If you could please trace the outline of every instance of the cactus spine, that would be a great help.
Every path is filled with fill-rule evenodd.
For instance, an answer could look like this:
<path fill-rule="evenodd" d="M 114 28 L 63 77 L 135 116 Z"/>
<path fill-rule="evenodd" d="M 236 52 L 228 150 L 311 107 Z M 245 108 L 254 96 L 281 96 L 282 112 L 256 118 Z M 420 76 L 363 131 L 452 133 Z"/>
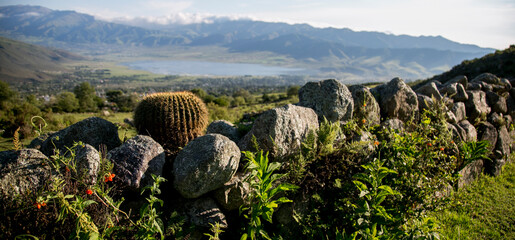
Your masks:
<path fill-rule="evenodd" d="M 185 146 L 189 141 L 202 134 L 208 123 L 208 115 L 206 105 L 196 96 L 190 92 L 167 92 L 163 93 L 157 93 L 149 95 L 141 101 L 135 110 L 134 117 L 134 124 L 139 134 L 148 135 L 158 142 L 167 150 L 171 153 L 177 152 L 180 148 Z"/>

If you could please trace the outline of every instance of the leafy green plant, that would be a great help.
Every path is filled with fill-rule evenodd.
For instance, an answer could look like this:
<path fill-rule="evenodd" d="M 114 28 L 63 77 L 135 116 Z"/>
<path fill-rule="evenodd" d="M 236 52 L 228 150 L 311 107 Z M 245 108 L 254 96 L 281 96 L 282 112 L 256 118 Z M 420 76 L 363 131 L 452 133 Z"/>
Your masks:
<path fill-rule="evenodd" d="M 360 199 L 357 204 L 352 205 L 355 209 L 357 218 L 354 226 L 357 230 L 359 236 L 361 236 L 365 239 L 376 239 L 380 236 L 386 233 L 387 228 L 384 228 L 388 225 L 392 225 L 395 226 L 396 219 L 385 208 L 382 204 L 387 197 L 390 196 L 401 195 L 400 193 L 392 189 L 390 186 L 383 184 L 383 179 L 390 174 L 397 174 L 396 171 L 386 168 L 380 160 L 374 159 L 376 160 L 361 166 L 366 172 L 355 174 L 353 182 L 359 192 L 359 197 Z"/>
<path fill-rule="evenodd" d="M 490 148 L 489 142 L 485 140 L 483 141 L 476 142 L 474 141 L 462 142 L 460 146 L 460 150 L 459 154 L 461 162 L 461 168 L 465 167 L 468 164 L 477 160 L 483 159 L 488 160 L 489 160 L 488 155 L 490 152 L 489 148 Z"/>
<path fill-rule="evenodd" d="M 162 221 L 159 216 L 160 214 L 154 205 L 157 203 L 162 207 L 163 205 L 163 201 L 155 196 L 161 193 L 159 186 L 162 182 L 167 181 L 162 177 L 151 174 L 154 181 L 152 185 L 144 187 L 141 193 L 142 195 L 146 190 L 150 190 L 150 195 L 146 198 L 147 202 L 140 210 L 140 218 L 137 222 L 139 229 L 136 236 L 139 239 L 156 239 L 155 236 L 159 235 L 161 239 L 164 239 L 164 225 Z"/>
<path fill-rule="evenodd" d="M 210 230 L 212 234 L 212 235 L 207 233 L 203 234 L 209 237 L 209 240 L 220 240 L 220 236 L 219 235 L 223 232 L 224 232 L 221 228 L 220 224 L 217 222 L 214 224 L 210 224 L 211 226 Z"/>
<path fill-rule="evenodd" d="M 287 191 L 292 191 L 298 188 L 297 186 L 286 183 L 282 183 L 276 186 L 273 185 L 284 175 L 273 173 L 280 168 L 281 164 L 277 162 L 269 163 L 268 154 L 264 154 L 260 151 L 255 154 L 250 152 L 243 152 L 245 155 L 248 162 L 246 169 L 250 174 L 247 180 L 249 182 L 251 191 L 250 196 L 250 205 L 240 207 L 240 212 L 249 222 L 246 228 L 246 233 L 243 234 L 241 238 L 243 240 L 249 238 L 254 240 L 260 238 L 271 239 L 269 235 L 265 230 L 262 221 L 264 220 L 271 223 L 274 211 L 280 204 L 290 202 L 292 201 L 285 197 L 275 198 L 277 195 Z"/>

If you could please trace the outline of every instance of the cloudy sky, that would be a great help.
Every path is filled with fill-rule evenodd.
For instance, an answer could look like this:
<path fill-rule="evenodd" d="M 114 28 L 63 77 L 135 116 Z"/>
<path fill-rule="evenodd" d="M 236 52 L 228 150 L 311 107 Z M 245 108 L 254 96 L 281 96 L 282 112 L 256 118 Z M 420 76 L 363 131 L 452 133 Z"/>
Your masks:
<path fill-rule="evenodd" d="M 377 31 L 397 34 L 442 36 L 454 41 L 501 49 L 507 48 L 511 44 L 515 44 L 515 0 L 358 0 L 226 0 L 90 0 L 0 0 L 0 5 L 28 4 L 33 5 L 39 5 L 58 10 L 73 10 L 94 15 L 105 20 L 120 18 L 131 19 L 146 19 L 160 23 L 177 22 L 187 23 L 201 21 L 207 17 L 216 16 L 238 18 L 249 18 L 258 20 L 293 23 L 307 23 L 317 27 L 327 27 L 348 28 L 358 31 Z"/>

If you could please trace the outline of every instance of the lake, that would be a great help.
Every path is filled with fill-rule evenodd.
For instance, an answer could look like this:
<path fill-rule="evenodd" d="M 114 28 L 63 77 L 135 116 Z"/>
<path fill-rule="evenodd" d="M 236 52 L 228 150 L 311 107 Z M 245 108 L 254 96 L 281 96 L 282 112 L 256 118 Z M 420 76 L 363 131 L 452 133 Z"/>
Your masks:
<path fill-rule="evenodd" d="M 171 60 L 163 61 L 156 61 L 152 60 L 150 61 L 145 61 L 127 62 L 121 64 L 137 70 L 143 70 L 158 74 L 173 75 L 200 75 L 223 76 L 241 76 L 245 75 L 262 76 L 287 75 L 302 75 L 309 74 L 313 71 L 301 68 L 288 68 L 284 67 L 268 66 L 257 64 L 235 63 L 222 63 L 218 62 L 196 61 Z"/>

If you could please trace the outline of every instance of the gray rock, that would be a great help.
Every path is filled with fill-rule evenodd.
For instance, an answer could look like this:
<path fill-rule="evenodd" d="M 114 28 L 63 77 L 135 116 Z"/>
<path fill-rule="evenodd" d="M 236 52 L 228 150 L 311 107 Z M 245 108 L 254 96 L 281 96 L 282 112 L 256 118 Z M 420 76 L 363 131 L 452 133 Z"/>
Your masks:
<path fill-rule="evenodd" d="M 462 141 L 462 133 L 465 134 L 463 129 L 460 128 L 462 132 L 460 132 L 456 126 L 458 126 L 459 127 L 456 123 L 447 123 L 447 127 L 450 132 L 451 132 L 452 138 L 454 142 L 458 143 Z"/>
<path fill-rule="evenodd" d="M 481 91 L 467 91 L 468 96 L 469 94 L 469 98 L 466 104 L 466 108 L 467 114 L 469 121 L 474 122 L 476 122 L 476 119 L 480 118 L 485 117 L 491 112 L 491 108 L 487 105 L 485 92 Z"/>
<path fill-rule="evenodd" d="M 399 78 L 395 78 L 386 84 L 381 85 L 371 90 L 376 98 L 380 106 L 381 110 L 381 116 L 386 119 L 389 118 L 397 118 L 403 121 L 409 120 L 418 110 L 418 102 L 416 93 Z"/>
<path fill-rule="evenodd" d="M 161 145 L 148 136 L 138 135 L 126 141 L 126 142 L 119 147 L 108 152 L 107 159 L 110 159 L 114 164 L 114 172 L 124 188 L 131 190 L 137 190 L 154 182 L 150 174 L 161 176 L 165 162 L 165 155 L 164 150 Z"/>
<path fill-rule="evenodd" d="M 492 152 L 495 148 L 497 142 L 498 136 L 498 132 L 497 130 L 491 123 L 487 122 L 482 122 L 478 125 L 477 129 L 478 137 L 478 141 L 483 141 L 485 140 L 489 142 L 490 148 L 489 146 L 489 151 Z"/>
<path fill-rule="evenodd" d="M 361 85 L 355 85 L 355 86 L 348 87 L 352 94 L 352 98 L 354 99 L 354 110 L 353 114 L 355 119 L 366 119 L 369 125 L 375 125 L 380 123 L 380 110 L 379 105 L 372 94 L 368 88 Z"/>
<path fill-rule="evenodd" d="M 423 95 L 417 94 L 417 100 L 419 104 L 418 108 L 419 108 L 420 112 L 421 111 L 425 109 L 428 110 L 432 108 L 433 105 L 434 107 L 434 103 L 433 99 L 427 96 Z"/>
<path fill-rule="evenodd" d="M 46 182 L 50 179 L 51 172 L 51 168 L 49 164 L 49 159 L 42 153 L 38 150 L 34 149 L 24 149 L 16 151 L 13 150 L 0 152 L 0 200 L 10 201 L 15 200 L 17 196 L 26 194 L 32 192 L 36 192 L 43 187 Z"/>
<path fill-rule="evenodd" d="M 173 164 L 174 187 L 184 198 L 196 198 L 206 193 L 224 186 L 233 176 L 237 170 L 241 155 L 240 150 L 236 144 L 228 138 L 219 134 L 208 134 L 197 138 L 192 141 L 181 151 L 180 151 Z"/>
<path fill-rule="evenodd" d="M 500 114 L 494 112 L 488 116 L 488 122 L 492 123 L 494 126 L 498 128 L 502 126 L 506 126 L 506 123 L 504 117 Z"/>
<path fill-rule="evenodd" d="M 491 107 L 491 111 L 494 112 L 499 113 L 503 113 L 503 114 L 507 112 L 507 107 L 506 98 L 505 98 L 494 92 L 486 92 L 486 96 L 487 104 Z"/>
<path fill-rule="evenodd" d="M 477 91 L 482 90 L 483 86 L 481 83 L 477 82 L 472 82 L 468 84 L 467 91 Z"/>
<path fill-rule="evenodd" d="M 204 197 L 185 204 L 186 213 L 191 223 L 197 226 L 209 228 L 213 224 L 219 223 L 221 228 L 227 228 L 228 226 L 226 218 L 224 214 L 217 205 L 215 201 L 208 197 Z"/>
<path fill-rule="evenodd" d="M 490 157 L 492 161 L 486 161 L 486 171 L 491 174 L 495 176 L 500 175 L 502 168 L 506 163 L 511 152 L 511 145 L 513 142 L 506 127 L 503 126 L 498 129 L 498 137 L 495 149 L 491 157 Z"/>
<path fill-rule="evenodd" d="M 451 107 L 451 112 L 455 115 L 457 123 L 458 122 L 459 122 L 466 119 L 466 110 L 465 103 L 461 102 L 455 102 L 453 105 L 452 109 Z"/>
<path fill-rule="evenodd" d="M 261 149 L 269 152 L 272 159 L 279 160 L 292 154 L 297 153 L 301 146 L 303 139 L 308 135 L 310 131 L 316 131 L 319 127 L 317 114 L 312 109 L 308 108 L 289 104 L 283 107 L 275 108 L 265 112 L 261 115 L 256 120 L 250 132 L 240 141 L 239 145 L 242 151 L 255 151 L 252 139 L 254 135 Z"/>
<path fill-rule="evenodd" d="M 456 117 L 452 111 L 446 111 L 445 114 L 445 118 L 447 122 L 452 123 L 457 123 L 458 121 Z"/>
<path fill-rule="evenodd" d="M 490 91 L 494 91 L 492 90 L 494 89 L 492 85 L 484 82 L 481 82 L 482 88 L 482 90 L 486 92 Z"/>
<path fill-rule="evenodd" d="M 417 89 L 416 90 L 415 92 L 425 96 L 428 96 L 429 98 L 433 98 L 433 97 L 437 100 L 441 100 L 442 98 L 442 97 L 435 83 L 433 82 L 431 82 Z"/>
<path fill-rule="evenodd" d="M 465 131 L 464 140 L 465 141 L 477 141 L 477 132 L 474 126 L 467 120 L 464 120 L 458 123 L 458 125 Z"/>
<path fill-rule="evenodd" d="M 307 107 L 313 109 L 317 114 L 320 121 L 323 121 L 324 117 L 328 120 L 333 122 L 338 121 L 346 121 L 352 119 L 354 106 L 354 102 L 351 94 L 347 87 L 336 80 L 332 79 L 329 79 L 318 82 L 309 82 L 299 89 L 299 106 Z"/>
<path fill-rule="evenodd" d="M 470 163 L 458 172 L 460 176 L 458 180 L 458 188 L 462 188 L 467 185 L 471 183 L 480 176 L 483 171 L 484 167 L 484 165 L 483 160 L 477 160 L 475 161 Z"/>
<path fill-rule="evenodd" d="M 465 141 L 467 141 L 467 132 L 458 124 L 452 124 L 456 130 L 457 136 L 459 137 L 455 138 L 456 142 Z"/>
<path fill-rule="evenodd" d="M 441 89 L 439 89 L 440 94 L 446 96 L 451 97 L 457 94 L 457 87 L 458 83 L 451 83 L 453 84 L 448 84 L 444 85 Z"/>
<path fill-rule="evenodd" d="M 473 79 L 472 78 L 471 82 L 483 82 L 489 84 L 501 84 L 501 82 L 500 78 L 499 78 L 493 74 L 489 73 L 484 73 L 477 76 Z"/>
<path fill-rule="evenodd" d="M 250 187 L 249 183 L 244 181 L 249 174 L 240 173 L 236 173 L 234 177 L 231 180 L 224 184 L 224 186 L 214 191 L 214 197 L 217 201 L 222 207 L 224 209 L 229 211 L 238 209 L 244 204 L 248 203 L 250 191 Z"/>
<path fill-rule="evenodd" d="M 106 145 L 108 151 L 119 146 L 121 143 L 118 134 L 118 129 L 116 125 L 106 120 L 96 117 L 91 117 L 76 123 L 49 136 L 47 140 L 45 140 L 41 146 L 41 152 L 48 156 L 54 155 L 54 143 L 56 149 L 59 149 L 61 153 L 65 152 L 67 147 L 71 147 L 74 142 L 78 142 L 80 141 L 85 144 L 88 144 L 94 147 L 98 150 L 99 146 L 102 144 Z"/>
<path fill-rule="evenodd" d="M 458 83 L 462 85 L 466 90 L 468 86 L 468 80 L 466 76 L 462 75 L 461 75 L 453 78 L 445 83 L 444 86 L 449 85 L 456 83 Z"/>
<path fill-rule="evenodd" d="M 467 101 L 469 97 L 464 86 L 460 84 L 457 84 L 457 93 L 451 98 L 456 102 L 465 102 Z"/>
<path fill-rule="evenodd" d="M 501 78 L 501 85 L 505 87 L 504 88 L 502 91 L 497 91 L 500 92 L 507 92 L 511 90 L 512 89 L 512 85 L 510 81 L 507 79 L 503 78 L 502 80 Z"/>
<path fill-rule="evenodd" d="M 381 123 L 381 127 L 384 129 L 396 130 L 400 131 L 404 129 L 404 124 L 401 120 L 394 118 L 393 119 L 389 119 Z"/>
<path fill-rule="evenodd" d="M 231 122 L 224 120 L 216 120 L 211 123 L 207 128 L 206 133 L 209 134 L 214 133 L 223 135 L 235 142 L 239 142 L 240 138 L 238 131 L 238 129 Z"/>
<path fill-rule="evenodd" d="M 75 160 L 78 174 L 80 178 L 84 179 L 87 183 L 94 184 L 96 183 L 97 176 L 99 169 L 100 165 L 100 161 L 101 161 L 99 152 L 95 148 L 88 144 L 80 145 L 75 149 Z"/>

